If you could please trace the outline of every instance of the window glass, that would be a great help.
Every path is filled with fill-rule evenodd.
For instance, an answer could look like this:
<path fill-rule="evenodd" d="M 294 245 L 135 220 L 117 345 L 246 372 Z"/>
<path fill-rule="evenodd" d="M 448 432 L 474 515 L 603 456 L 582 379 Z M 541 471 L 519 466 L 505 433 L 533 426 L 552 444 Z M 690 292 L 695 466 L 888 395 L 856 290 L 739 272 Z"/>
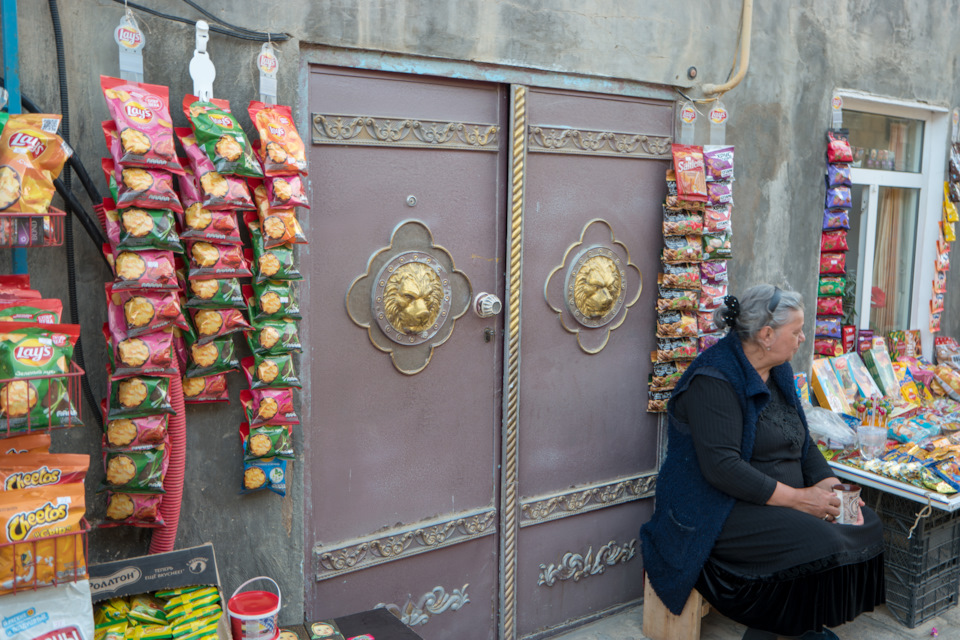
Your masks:
<path fill-rule="evenodd" d="M 921 162 L 924 128 L 924 121 L 861 112 L 844 110 L 843 115 L 844 124 L 849 130 L 849 138 L 853 151 L 854 161 L 852 166 L 871 169 L 919 173 L 922 169 Z"/>
<path fill-rule="evenodd" d="M 871 298 L 870 328 L 883 335 L 891 331 L 909 328 L 910 319 L 919 199 L 919 190 L 880 186 L 879 191 L 872 285 L 869 294 Z"/>

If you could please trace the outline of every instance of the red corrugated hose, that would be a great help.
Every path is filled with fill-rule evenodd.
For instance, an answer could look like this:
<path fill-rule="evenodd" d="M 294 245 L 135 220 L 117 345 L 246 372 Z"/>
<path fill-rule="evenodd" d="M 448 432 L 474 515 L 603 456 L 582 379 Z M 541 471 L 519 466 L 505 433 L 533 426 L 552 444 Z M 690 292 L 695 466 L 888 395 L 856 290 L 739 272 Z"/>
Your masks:
<path fill-rule="evenodd" d="M 185 471 L 186 429 L 184 398 L 178 360 L 174 357 L 174 363 L 179 369 L 171 379 L 170 390 L 171 403 L 175 413 L 169 420 L 168 427 L 170 454 L 169 462 L 163 485 L 165 493 L 159 508 L 165 523 L 163 527 L 154 529 L 149 550 L 151 554 L 168 552 L 174 549 L 181 508 L 184 475 Z"/>

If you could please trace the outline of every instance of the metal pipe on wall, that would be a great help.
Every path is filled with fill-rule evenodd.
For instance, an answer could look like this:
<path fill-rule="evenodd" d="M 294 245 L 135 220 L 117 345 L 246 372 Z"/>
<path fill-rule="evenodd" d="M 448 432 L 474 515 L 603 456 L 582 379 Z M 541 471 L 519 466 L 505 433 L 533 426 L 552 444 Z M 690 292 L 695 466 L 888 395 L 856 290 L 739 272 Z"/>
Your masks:
<path fill-rule="evenodd" d="M 741 28 L 740 57 L 740 65 L 735 75 L 726 82 L 718 85 L 710 83 L 703 85 L 702 90 L 705 95 L 723 94 L 737 86 L 745 76 L 749 66 L 750 46 L 752 27 L 753 0 L 744 0 L 743 6 Z"/>

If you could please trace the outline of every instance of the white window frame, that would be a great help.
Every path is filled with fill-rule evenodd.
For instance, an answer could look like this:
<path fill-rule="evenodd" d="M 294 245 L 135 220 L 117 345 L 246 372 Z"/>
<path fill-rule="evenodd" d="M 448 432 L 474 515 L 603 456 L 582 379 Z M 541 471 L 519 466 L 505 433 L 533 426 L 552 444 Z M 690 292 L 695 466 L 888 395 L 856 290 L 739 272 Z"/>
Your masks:
<path fill-rule="evenodd" d="M 879 96 L 855 90 L 839 89 L 835 92 L 841 96 L 844 109 L 886 116 L 908 118 L 924 122 L 923 142 L 920 173 L 912 173 L 860 168 L 851 168 L 851 183 L 865 187 L 863 193 L 868 205 L 861 220 L 861 236 L 857 290 L 858 328 L 868 329 L 873 278 L 873 258 L 875 249 L 878 194 L 880 186 L 919 189 L 911 304 L 908 329 L 920 329 L 923 354 L 928 358 L 932 357 L 933 337 L 929 330 L 929 303 L 932 297 L 932 285 L 935 275 L 934 263 L 939 222 L 942 215 L 942 195 L 948 137 L 949 108 L 919 102 Z"/>

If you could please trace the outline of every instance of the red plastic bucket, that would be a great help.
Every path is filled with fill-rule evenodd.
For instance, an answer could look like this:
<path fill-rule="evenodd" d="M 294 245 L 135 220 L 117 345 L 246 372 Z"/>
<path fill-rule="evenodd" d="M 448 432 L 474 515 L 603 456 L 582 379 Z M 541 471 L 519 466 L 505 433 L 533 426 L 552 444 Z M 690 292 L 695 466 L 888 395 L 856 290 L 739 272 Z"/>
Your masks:
<path fill-rule="evenodd" d="M 278 616 L 281 606 L 281 599 L 279 587 L 270 577 L 258 577 L 247 581 L 239 586 L 227 603 L 228 612 L 230 617 L 233 640 L 275 640 L 279 634 L 279 628 L 277 622 Z M 276 590 L 276 593 L 258 590 L 239 592 L 247 585 L 258 580 L 265 580 L 270 582 Z"/>

